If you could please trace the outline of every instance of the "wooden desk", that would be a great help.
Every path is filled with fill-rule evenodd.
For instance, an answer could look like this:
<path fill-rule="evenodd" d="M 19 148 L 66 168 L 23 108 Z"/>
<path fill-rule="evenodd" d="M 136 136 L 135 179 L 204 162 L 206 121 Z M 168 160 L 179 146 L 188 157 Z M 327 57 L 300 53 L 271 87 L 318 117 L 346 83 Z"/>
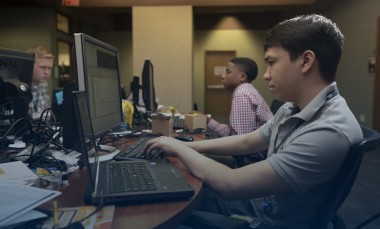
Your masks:
<path fill-rule="evenodd" d="M 202 182 L 190 174 L 176 158 L 170 158 L 173 164 L 175 164 L 182 174 L 195 190 L 194 196 L 187 200 L 181 201 L 164 202 L 147 204 L 118 206 L 115 209 L 112 229 L 130 228 L 142 229 L 159 228 L 170 229 L 181 223 L 192 211 L 197 203 L 200 195 L 199 194 L 202 186 Z M 69 179 L 69 185 L 61 188 L 62 194 L 56 198 L 59 207 L 72 207 L 84 205 L 83 198 L 85 190 L 87 178 L 87 172 L 85 168 L 72 174 Z M 128 142 L 124 144 L 132 144 Z"/>

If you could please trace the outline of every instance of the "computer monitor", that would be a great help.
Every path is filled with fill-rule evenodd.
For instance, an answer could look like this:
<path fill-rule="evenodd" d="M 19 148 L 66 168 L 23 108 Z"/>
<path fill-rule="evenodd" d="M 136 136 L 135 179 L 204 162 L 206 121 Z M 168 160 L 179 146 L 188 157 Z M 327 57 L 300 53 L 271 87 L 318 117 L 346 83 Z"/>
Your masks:
<path fill-rule="evenodd" d="M 76 69 L 76 81 L 79 91 L 87 91 L 88 103 L 95 138 L 99 138 L 124 126 L 124 122 L 122 108 L 120 86 L 119 57 L 119 53 L 118 49 L 97 39 L 82 33 L 74 33 L 74 54 Z"/>
<path fill-rule="evenodd" d="M 143 100 L 145 105 L 146 111 L 151 112 L 155 112 L 157 109 L 157 105 L 155 96 L 154 79 L 154 72 L 153 65 L 150 59 L 145 59 L 143 68 L 142 73 L 142 92 Z"/>
<path fill-rule="evenodd" d="M 140 87 L 141 89 L 140 82 L 140 77 L 136 76 L 134 76 L 132 81 L 130 85 L 131 94 L 132 96 L 132 101 L 134 109 L 133 116 L 133 120 L 134 124 L 141 124 L 142 118 L 139 110 L 140 92 Z"/>
<path fill-rule="evenodd" d="M 9 49 L 0 47 L 0 76 L 4 82 L 17 82 L 17 81 L 25 83 L 30 87 L 32 82 L 33 71 L 34 63 L 34 53 L 30 53 L 25 51 Z"/>
<path fill-rule="evenodd" d="M 0 85 L 1 89 L 0 98 L 1 112 L 0 116 L 2 120 L 7 119 L 16 120 L 22 118 L 26 118 L 28 114 L 29 103 L 32 97 L 30 88 L 32 83 L 34 62 L 34 53 L 30 53 L 25 51 L 9 49 L 0 47 L 0 76 L 1 80 Z"/>
<path fill-rule="evenodd" d="M 139 96 L 140 84 L 140 80 L 138 76 L 134 76 L 132 81 L 131 83 L 131 87 L 132 101 L 134 106 L 138 106 L 139 102 Z"/>

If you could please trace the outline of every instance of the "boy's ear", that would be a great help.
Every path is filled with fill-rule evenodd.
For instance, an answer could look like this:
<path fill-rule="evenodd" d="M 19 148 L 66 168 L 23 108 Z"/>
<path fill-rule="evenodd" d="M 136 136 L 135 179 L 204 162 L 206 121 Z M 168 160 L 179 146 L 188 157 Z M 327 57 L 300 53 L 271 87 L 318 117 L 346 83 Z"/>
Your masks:
<path fill-rule="evenodd" d="M 247 82 L 248 80 L 248 75 L 247 77 L 246 73 L 242 72 L 240 79 L 240 82 Z"/>
<path fill-rule="evenodd" d="M 303 72 L 307 72 L 313 65 L 315 60 L 315 54 L 314 52 L 310 50 L 306 50 L 303 54 L 303 58 L 302 69 Z"/>

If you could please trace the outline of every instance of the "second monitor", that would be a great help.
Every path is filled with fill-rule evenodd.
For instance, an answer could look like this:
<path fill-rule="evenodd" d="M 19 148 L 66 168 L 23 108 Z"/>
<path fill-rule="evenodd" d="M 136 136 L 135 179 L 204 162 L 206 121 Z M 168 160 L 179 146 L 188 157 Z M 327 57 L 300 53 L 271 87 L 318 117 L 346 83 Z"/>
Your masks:
<path fill-rule="evenodd" d="M 156 102 L 155 92 L 154 83 L 154 72 L 153 65 L 150 59 L 145 59 L 142 72 L 142 93 L 143 99 L 147 112 L 154 112 L 156 111 L 158 106 Z"/>

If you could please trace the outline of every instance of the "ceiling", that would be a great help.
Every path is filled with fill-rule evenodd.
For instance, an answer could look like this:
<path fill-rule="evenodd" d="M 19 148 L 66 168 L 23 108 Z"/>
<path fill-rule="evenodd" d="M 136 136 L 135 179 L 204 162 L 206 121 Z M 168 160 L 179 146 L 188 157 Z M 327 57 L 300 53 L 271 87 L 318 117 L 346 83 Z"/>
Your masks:
<path fill-rule="evenodd" d="M 134 6 L 153 5 L 182 5 L 205 6 L 258 6 L 281 5 L 307 5 L 312 4 L 318 0 L 233 0 L 235 1 L 227 0 L 217 0 L 219 1 L 211 0 L 158 0 L 131 0 L 127 1 L 119 0 L 106 0 L 108 1 L 100 0 L 67 0 L 70 2 L 79 2 L 81 7 L 129 7 Z"/>
<path fill-rule="evenodd" d="M 0 7 L 48 7 L 56 9 L 59 12 L 75 19 L 81 20 L 97 29 L 116 29 L 120 27 L 119 21 L 131 21 L 131 6 L 150 6 L 187 5 L 193 5 L 194 13 L 195 28 L 200 27 L 207 27 L 204 22 L 211 18 L 216 20 L 224 15 L 234 15 L 242 17 L 244 19 L 258 19 L 262 22 L 268 21 L 268 27 L 274 22 L 283 18 L 303 13 L 308 13 L 312 12 L 319 13 L 333 7 L 344 0 L 1 0 Z M 62 3 L 67 2 L 74 2 L 79 1 L 80 6 L 63 6 Z M 202 18 L 198 20 L 199 26 L 197 24 L 197 18 Z M 121 26 L 121 29 L 125 29 L 125 26 Z"/>

